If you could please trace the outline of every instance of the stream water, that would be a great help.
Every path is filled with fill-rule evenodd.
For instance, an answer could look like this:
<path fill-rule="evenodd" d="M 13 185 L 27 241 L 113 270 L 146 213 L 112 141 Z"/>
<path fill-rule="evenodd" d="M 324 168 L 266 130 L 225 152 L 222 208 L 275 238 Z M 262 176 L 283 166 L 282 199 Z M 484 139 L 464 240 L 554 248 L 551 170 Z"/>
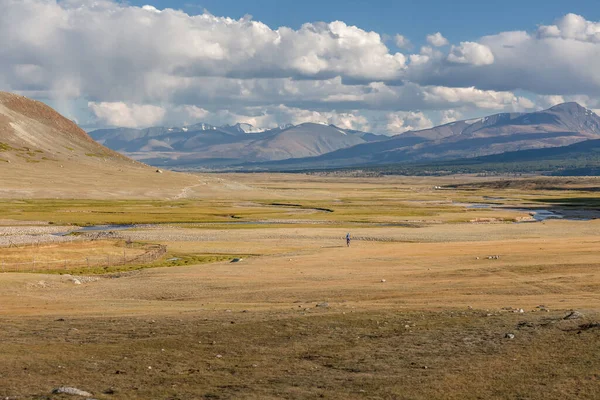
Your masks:
<path fill-rule="evenodd" d="M 128 224 L 126 225 L 94 225 L 73 229 L 63 232 L 55 233 L 54 236 L 65 236 L 75 232 L 82 232 L 105 231 L 112 231 L 129 229 L 135 227 L 135 225 Z"/>
<path fill-rule="evenodd" d="M 496 207 L 494 204 L 478 203 L 474 203 L 465 206 L 471 209 L 491 209 L 498 210 L 528 212 L 534 220 L 521 222 L 542 222 L 551 219 L 561 219 L 575 221 L 588 221 L 592 218 L 568 217 L 557 212 L 544 209 L 520 209 Z M 63 232 L 55 233 L 54 236 L 65 236 L 75 232 L 113 231 L 130 229 L 136 227 L 136 225 L 129 224 L 125 225 L 94 225 L 73 229 Z M 302 223 L 302 221 L 287 222 L 285 221 L 224 221 L 220 222 L 207 222 L 200 225 L 276 225 Z M 374 224 L 380 226 L 391 226 L 412 227 L 412 224 L 402 223 L 382 224 Z"/>

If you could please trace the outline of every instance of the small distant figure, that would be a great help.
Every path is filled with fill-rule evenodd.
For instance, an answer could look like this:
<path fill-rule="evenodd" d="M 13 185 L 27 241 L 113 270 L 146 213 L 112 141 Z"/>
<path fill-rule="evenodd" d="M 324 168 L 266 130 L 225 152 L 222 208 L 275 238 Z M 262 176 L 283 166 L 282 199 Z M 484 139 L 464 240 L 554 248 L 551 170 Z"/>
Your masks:
<path fill-rule="evenodd" d="M 347 247 L 350 247 L 350 243 L 351 239 L 350 233 L 347 233 L 346 238 Z"/>

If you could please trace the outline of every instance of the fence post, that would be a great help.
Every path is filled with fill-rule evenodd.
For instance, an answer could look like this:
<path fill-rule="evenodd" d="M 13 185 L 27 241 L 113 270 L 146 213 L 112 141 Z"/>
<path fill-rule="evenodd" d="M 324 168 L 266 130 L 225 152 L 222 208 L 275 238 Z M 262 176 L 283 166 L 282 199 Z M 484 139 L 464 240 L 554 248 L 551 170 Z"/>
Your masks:
<path fill-rule="evenodd" d="M 35 269 L 35 256 L 33 256 L 32 267 L 32 271 L 31 271 L 32 273 Z"/>
<path fill-rule="evenodd" d="M 90 268 L 89 259 L 90 258 L 86 257 L 87 266 L 88 270 Z"/>

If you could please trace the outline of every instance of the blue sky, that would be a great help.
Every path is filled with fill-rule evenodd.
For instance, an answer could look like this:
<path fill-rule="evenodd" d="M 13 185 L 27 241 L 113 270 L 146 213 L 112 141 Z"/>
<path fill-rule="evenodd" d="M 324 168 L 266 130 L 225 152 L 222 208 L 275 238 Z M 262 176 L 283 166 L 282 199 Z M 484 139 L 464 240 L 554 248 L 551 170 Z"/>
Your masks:
<path fill-rule="evenodd" d="M 547 24 L 568 13 L 580 14 L 591 20 L 600 20 L 600 5 L 597 0 L 579 0 L 575 1 L 557 0 L 407 0 L 263 0 L 202 0 L 198 1 L 182 0 L 135 0 L 128 3 L 140 6 L 151 4 L 158 8 L 172 8 L 181 9 L 191 14 L 202 13 L 205 9 L 215 15 L 240 18 L 248 14 L 274 28 L 286 26 L 298 29 L 303 23 L 321 21 L 328 22 L 338 20 L 370 30 L 389 35 L 400 33 L 408 37 L 415 43 L 421 43 L 426 35 L 434 31 L 440 31 L 452 42 L 463 41 L 503 31 L 530 29 L 539 24 Z"/>
<path fill-rule="evenodd" d="M 138 128 L 159 125 L 177 126 L 202 122 L 217 125 L 244 122 L 263 130 L 288 123 L 319 122 L 355 129 L 391 134 L 502 112 L 530 112 L 566 101 L 576 101 L 592 110 L 600 110 L 600 8 L 595 0 L 562 1 L 554 0 L 453 1 L 315 0 L 176 0 L 30 0 L 6 2 L 0 15 L 0 90 L 12 91 L 44 101 L 88 129 L 111 126 Z"/>

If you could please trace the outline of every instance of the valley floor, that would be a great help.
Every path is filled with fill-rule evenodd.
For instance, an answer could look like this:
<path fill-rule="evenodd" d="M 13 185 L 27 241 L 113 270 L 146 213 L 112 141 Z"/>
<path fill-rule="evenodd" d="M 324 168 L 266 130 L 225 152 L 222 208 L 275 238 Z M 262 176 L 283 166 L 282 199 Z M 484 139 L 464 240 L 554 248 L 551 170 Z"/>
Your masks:
<path fill-rule="evenodd" d="M 533 210 L 582 212 L 596 208 L 595 181 L 552 180 L 554 188 L 530 186 L 531 180 L 506 188 L 488 185 L 478 178 L 321 178 L 298 175 L 231 175 L 218 178 L 240 187 L 239 198 L 204 199 L 202 204 L 168 203 L 190 211 L 188 223 L 176 218 L 160 225 L 146 225 L 123 231 L 129 240 L 166 244 L 171 255 L 208 254 L 244 254 L 242 261 L 146 269 L 92 277 L 75 286 L 70 275 L 0 273 L 0 399 L 60 399 L 51 390 L 69 385 L 92 393 L 96 399 L 495 399 L 600 399 L 600 303 L 599 220 L 549 220 L 531 223 Z M 63 218 L 62 209 L 45 203 L 49 215 L 25 209 L 1 224 L 26 226 L 26 220 L 46 221 Z M 138 220 L 151 207 L 142 202 L 118 209 Z M 107 204 L 78 203 L 81 218 L 112 206 Z M 343 238 L 349 230 L 354 237 L 348 249 Z M 466 182 L 468 187 L 446 185 Z"/>

